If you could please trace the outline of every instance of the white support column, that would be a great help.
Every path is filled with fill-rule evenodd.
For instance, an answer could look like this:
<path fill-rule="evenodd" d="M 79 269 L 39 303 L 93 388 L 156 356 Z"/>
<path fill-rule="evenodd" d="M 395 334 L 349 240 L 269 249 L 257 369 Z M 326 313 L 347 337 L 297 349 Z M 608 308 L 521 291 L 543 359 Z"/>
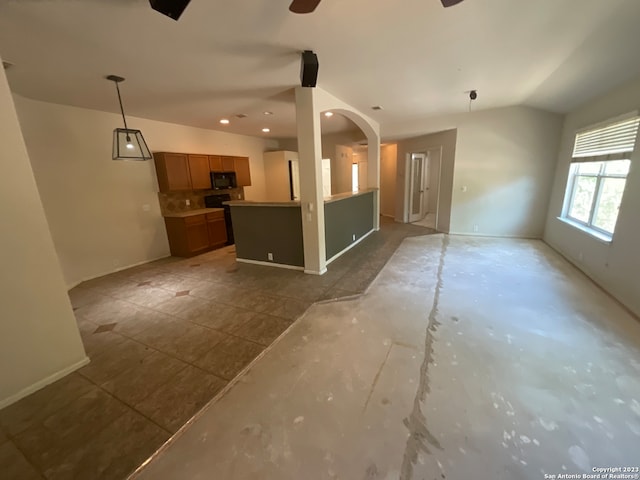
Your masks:
<path fill-rule="evenodd" d="M 317 105 L 315 88 L 296 87 L 296 108 L 298 139 L 300 186 L 300 194 L 302 217 L 304 251 L 305 273 L 320 275 L 326 273 L 326 259 L 324 209 L 322 181 L 322 157 L 321 138 L 320 111 Z"/>

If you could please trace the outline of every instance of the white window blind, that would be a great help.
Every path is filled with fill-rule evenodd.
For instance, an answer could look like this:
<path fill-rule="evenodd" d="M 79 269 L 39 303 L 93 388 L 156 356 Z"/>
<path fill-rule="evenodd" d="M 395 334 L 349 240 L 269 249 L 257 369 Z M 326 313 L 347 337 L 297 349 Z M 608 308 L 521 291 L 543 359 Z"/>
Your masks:
<path fill-rule="evenodd" d="M 640 122 L 640 116 L 625 120 L 613 123 L 606 126 L 578 133 L 576 137 L 573 154 L 573 162 L 586 162 L 628 159 L 634 150 L 637 135 Z"/>

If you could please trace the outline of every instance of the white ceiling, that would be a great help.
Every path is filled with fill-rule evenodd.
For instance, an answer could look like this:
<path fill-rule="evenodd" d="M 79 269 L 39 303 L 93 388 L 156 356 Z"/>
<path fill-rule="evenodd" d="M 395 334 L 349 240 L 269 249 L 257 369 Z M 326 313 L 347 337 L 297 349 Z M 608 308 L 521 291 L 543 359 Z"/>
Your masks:
<path fill-rule="evenodd" d="M 270 126 L 272 138 L 296 136 L 293 86 L 299 85 L 299 52 L 304 49 L 316 50 L 320 63 L 319 86 L 380 121 L 385 138 L 394 135 L 394 125 L 439 114 L 462 112 L 468 110 L 467 90 L 478 89 L 479 95 L 474 110 L 521 104 L 563 113 L 616 85 L 640 75 L 636 49 L 640 42 L 640 0 L 468 0 L 445 10 L 439 0 L 324 0 L 313 15 L 295 15 L 288 11 L 290 0 L 193 0 L 178 23 L 152 10 L 146 0 L 0 0 L 0 57 L 16 65 L 6 71 L 12 88 L 18 94 L 41 100 L 113 112 L 118 112 L 114 84 L 102 78 L 109 73 L 128 78 L 121 87 L 127 115 L 251 135 L 263 135 L 259 129 Z M 327 131 L 337 131 L 351 125 L 338 117 L 322 122 Z M 232 124 L 223 128 L 217 120 L 230 116 Z M 373 105 L 385 106 L 382 112 L 370 111 Z M 249 115 L 243 120 L 232 117 L 240 112 Z M 262 111 L 273 111 L 274 115 L 266 117 Z"/>

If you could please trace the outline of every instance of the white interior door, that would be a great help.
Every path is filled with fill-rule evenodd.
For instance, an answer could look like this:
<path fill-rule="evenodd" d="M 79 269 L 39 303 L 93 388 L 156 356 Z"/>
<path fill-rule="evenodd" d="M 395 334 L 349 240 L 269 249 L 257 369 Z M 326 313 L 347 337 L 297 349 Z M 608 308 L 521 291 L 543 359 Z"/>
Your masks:
<path fill-rule="evenodd" d="M 300 200 L 300 188 L 299 165 L 298 160 L 289 160 L 290 175 L 291 197 L 292 200 Z"/>
<path fill-rule="evenodd" d="M 322 169 L 323 191 L 323 197 L 330 197 L 332 189 L 331 180 L 331 159 L 322 159 Z"/>
<path fill-rule="evenodd" d="M 410 183 L 410 201 L 409 222 L 415 222 L 420 220 L 425 216 L 424 203 L 425 192 L 424 179 L 424 173 L 426 162 L 426 155 L 423 153 L 412 153 L 410 161 L 411 170 Z"/>

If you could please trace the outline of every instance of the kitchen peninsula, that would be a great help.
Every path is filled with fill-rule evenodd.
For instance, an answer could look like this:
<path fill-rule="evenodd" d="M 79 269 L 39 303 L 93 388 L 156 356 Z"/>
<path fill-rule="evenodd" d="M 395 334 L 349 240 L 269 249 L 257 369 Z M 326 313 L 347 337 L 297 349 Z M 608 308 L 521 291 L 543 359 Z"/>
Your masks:
<path fill-rule="evenodd" d="M 266 202 L 233 200 L 226 203 L 230 206 L 236 245 L 237 261 L 242 262 L 263 264 L 293 269 L 304 270 L 304 255 L 302 221 L 302 209 L 300 201 L 278 202 Z M 327 263 L 331 262 L 374 231 L 374 206 L 377 189 L 367 189 L 356 192 L 351 192 L 325 197 L 324 202 L 325 232 L 325 244 Z"/>

